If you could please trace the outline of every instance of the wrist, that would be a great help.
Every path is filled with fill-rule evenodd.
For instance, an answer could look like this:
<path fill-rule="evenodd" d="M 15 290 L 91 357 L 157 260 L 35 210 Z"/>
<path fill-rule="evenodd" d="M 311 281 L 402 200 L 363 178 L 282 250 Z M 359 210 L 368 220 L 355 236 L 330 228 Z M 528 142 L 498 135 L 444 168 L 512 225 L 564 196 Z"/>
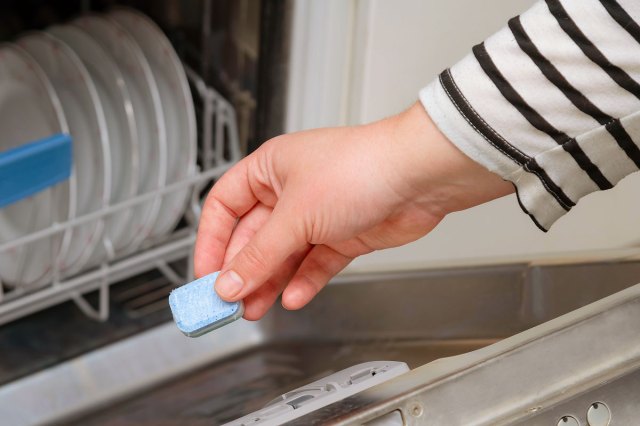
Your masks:
<path fill-rule="evenodd" d="M 436 214 L 443 216 L 449 213 L 466 209 L 512 193 L 514 189 L 513 185 L 474 161 L 455 146 L 438 128 L 420 103 L 416 103 L 411 107 L 398 115 L 382 121 L 387 128 L 387 137 L 385 143 L 388 150 L 388 158 L 392 160 L 392 167 L 396 172 L 396 178 L 398 189 L 407 200 L 425 205 Z"/>

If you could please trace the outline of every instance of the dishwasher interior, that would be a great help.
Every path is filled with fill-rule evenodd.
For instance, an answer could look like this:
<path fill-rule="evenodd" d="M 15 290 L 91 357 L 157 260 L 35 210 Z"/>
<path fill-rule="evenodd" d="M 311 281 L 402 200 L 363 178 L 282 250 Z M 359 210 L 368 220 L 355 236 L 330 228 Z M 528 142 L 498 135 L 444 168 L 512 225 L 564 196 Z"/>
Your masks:
<path fill-rule="evenodd" d="M 175 261 L 189 261 L 202 199 L 211 183 L 255 146 L 256 132 L 266 126 L 257 126 L 257 78 L 261 1 L 73 1 L 37 0 L 28 2 L 10 1 L 0 4 L 0 36 L 5 43 L 3 109 L 11 102 L 26 116 L 24 121 L 5 116 L 2 143 L 4 174 L 2 209 L 0 245 L 0 323 L 6 323 L 70 300 L 90 319 L 104 321 L 109 315 L 110 285 L 155 269 L 175 285 L 192 279 L 192 268 L 172 265 Z M 40 155 L 48 155 L 54 166 L 40 167 L 43 183 L 17 178 Z M 12 186 L 21 198 L 13 199 Z M 88 295 L 98 289 L 97 297 Z"/>
<path fill-rule="evenodd" d="M 638 413 L 617 387 L 626 376 L 626 396 L 640 395 L 636 377 L 640 333 L 633 328 L 637 287 L 605 301 L 597 301 L 633 286 L 640 275 L 640 261 L 625 259 L 532 265 L 518 264 L 339 276 L 302 311 L 290 312 L 276 306 L 261 322 L 240 321 L 197 339 L 183 337 L 172 322 L 166 298 L 171 290 L 192 277 L 191 253 L 200 200 L 208 185 L 240 158 L 270 136 L 282 131 L 288 26 L 293 2 L 280 0 L 35 1 L 0 3 L 0 38 L 8 42 L 22 32 L 46 27 L 84 13 L 101 12 L 115 6 L 129 6 L 145 12 L 163 29 L 186 66 L 198 120 L 198 173 L 181 183 L 194 192 L 188 211 L 171 235 L 146 243 L 139 252 L 112 256 L 100 266 L 56 281 L 30 292 L 0 285 L 0 418 L 3 424 L 91 424 L 207 425 L 227 423 L 258 410 L 285 393 L 359 363 L 380 360 L 405 362 L 413 371 L 299 418 L 296 424 L 382 424 L 386 415 L 403 424 L 588 424 L 592 410 L 610 409 L 610 424 L 624 425 Z M 31 242 L 62 232 L 62 226 L 22 240 Z"/>

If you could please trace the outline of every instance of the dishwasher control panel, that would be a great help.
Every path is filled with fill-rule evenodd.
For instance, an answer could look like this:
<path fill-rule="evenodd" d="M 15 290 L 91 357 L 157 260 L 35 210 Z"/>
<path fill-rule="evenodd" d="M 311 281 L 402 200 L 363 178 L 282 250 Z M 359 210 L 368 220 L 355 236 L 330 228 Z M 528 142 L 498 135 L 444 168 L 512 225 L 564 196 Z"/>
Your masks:
<path fill-rule="evenodd" d="M 593 402 L 586 410 L 586 424 L 580 422 L 577 418 L 572 415 L 566 415 L 560 418 L 556 426 L 580 426 L 584 425 L 589 426 L 609 426 L 611 423 L 611 412 L 608 406 L 604 402 Z"/>
<path fill-rule="evenodd" d="M 640 365 L 633 367 L 627 374 L 608 380 L 604 380 L 598 385 L 585 392 L 569 398 L 563 401 L 559 401 L 537 410 L 533 415 L 522 419 L 515 423 L 519 425 L 585 426 L 627 426 L 640 424 Z"/>

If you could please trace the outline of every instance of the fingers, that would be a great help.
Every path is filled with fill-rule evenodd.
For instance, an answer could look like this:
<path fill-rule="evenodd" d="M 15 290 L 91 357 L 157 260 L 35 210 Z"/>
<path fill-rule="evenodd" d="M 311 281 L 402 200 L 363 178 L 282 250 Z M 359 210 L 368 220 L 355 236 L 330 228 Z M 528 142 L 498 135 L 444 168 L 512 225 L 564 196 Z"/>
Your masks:
<path fill-rule="evenodd" d="M 293 310 L 302 308 L 336 275 L 346 267 L 353 259 L 340 253 L 325 245 L 316 245 L 309 253 L 300 266 L 297 272 L 283 293 L 282 303 L 285 308 Z"/>
<path fill-rule="evenodd" d="M 270 309 L 298 269 L 303 260 L 312 248 L 309 244 L 302 249 L 291 255 L 275 275 L 253 293 L 244 298 L 245 309 L 244 318 L 248 320 L 257 320 L 264 316 L 266 312 Z"/>
<path fill-rule="evenodd" d="M 249 156 L 241 161 L 226 173 L 222 177 L 214 186 L 209 193 L 204 204 L 199 224 L 195 247 L 194 266 L 196 277 L 200 277 L 219 270 L 222 266 L 227 246 L 238 218 L 246 213 L 256 204 L 257 200 L 251 188 L 248 178 L 248 172 Z"/>
<path fill-rule="evenodd" d="M 228 244 L 221 269 L 228 265 L 231 261 L 251 239 L 255 234 L 267 221 L 273 209 L 261 203 L 258 203 L 238 221 L 233 231 Z"/>
<path fill-rule="evenodd" d="M 304 248 L 289 256 L 279 270 L 258 289 L 244 298 L 245 309 L 244 318 L 248 320 L 258 320 L 269 310 L 288 283 L 299 267 L 302 261 L 312 247 L 308 243 Z M 273 209 L 259 202 L 239 220 L 232 234 L 225 254 L 224 265 L 228 265 L 235 256 L 251 239 L 255 234 L 266 222 L 271 214 Z"/>
<path fill-rule="evenodd" d="M 218 278 L 215 285 L 216 290 L 222 299 L 229 301 L 236 301 L 242 299 L 257 289 L 276 273 L 282 266 L 290 255 L 306 246 L 307 242 L 301 227 L 296 222 L 296 218 L 281 211 L 278 206 L 273 211 L 266 223 L 257 231 L 251 239 L 238 253 L 224 269 L 222 273 Z"/>

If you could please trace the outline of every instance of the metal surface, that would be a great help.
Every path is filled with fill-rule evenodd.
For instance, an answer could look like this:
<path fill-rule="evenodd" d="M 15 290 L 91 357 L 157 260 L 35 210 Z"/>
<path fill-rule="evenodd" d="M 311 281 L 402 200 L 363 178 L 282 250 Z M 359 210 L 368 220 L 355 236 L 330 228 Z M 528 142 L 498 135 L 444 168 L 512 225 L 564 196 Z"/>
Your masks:
<path fill-rule="evenodd" d="M 14 425 L 37 424 L 61 420 L 72 414 L 82 413 L 89 407 L 98 407 L 114 398 L 118 399 L 179 374 L 183 374 L 216 360 L 244 350 L 261 342 L 265 337 L 254 324 L 236 323 L 215 334 L 210 334 L 199 339 L 189 339 L 182 335 L 172 322 L 86 355 L 0 387 L 0 417 L 5 424 Z"/>
<path fill-rule="evenodd" d="M 255 121 L 256 133 L 255 138 L 249 142 L 248 152 L 253 152 L 263 143 L 272 138 L 285 132 L 286 100 L 288 78 L 290 65 L 289 60 L 293 16 L 294 0 L 262 0 L 260 21 L 261 23 L 258 67 L 257 100 L 258 107 Z"/>
<path fill-rule="evenodd" d="M 610 425 L 615 426 L 637 425 L 640 415 L 638 411 L 640 407 L 640 366 L 636 365 L 635 370 L 619 370 L 620 376 L 595 385 L 589 389 L 582 389 L 576 394 L 568 396 L 564 401 L 553 404 L 539 411 L 536 416 L 530 416 L 512 424 L 542 426 L 554 423 L 556 419 L 561 419 L 568 414 L 575 418 L 581 426 L 604 426 L 608 423 L 588 422 L 588 414 L 595 402 L 605 401 L 611 413 L 611 420 Z"/>
<path fill-rule="evenodd" d="M 640 276 L 640 262 L 542 266 L 516 265 L 339 277 L 303 310 L 294 313 L 277 308 L 258 323 L 240 321 L 196 340 L 181 336 L 173 324 L 164 325 L 6 385 L 0 391 L 0 418 L 13 420 L 12 425 L 57 422 L 68 424 L 222 424 L 261 408 L 278 395 L 357 363 L 383 358 L 406 362 L 413 371 L 387 384 L 332 405 L 301 420 L 300 424 L 356 424 L 375 419 L 399 409 L 407 424 L 527 424 L 541 418 L 540 424 L 555 425 L 564 415 L 573 415 L 586 425 L 587 408 L 595 401 L 606 403 L 612 412 L 612 425 L 626 425 L 621 417 L 640 404 L 628 405 L 628 399 L 640 395 L 639 384 L 628 375 L 640 346 L 640 309 L 635 300 L 640 289 L 634 289 L 539 329 L 525 330 L 635 284 Z M 451 358 L 484 347 L 481 351 Z"/>
<path fill-rule="evenodd" d="M 416 369 L 398 378 L 308 415 L 295 423 L 303 425 L 324 424 L 348 425 L 366 422 L 396 409 L 402 412 L 408 425 L 500 425 L 504 424 L 549 425 L 568 415 L 586 421 L 587 410 L 594 401 L 606 401 L 614 414 L 615 424 L 624 425 L 635 424 L 640 415 L 640 329 L 637 325 L 640 320 L 640 284 L 485 348 L 449 359 L 443 359 Z"/>

